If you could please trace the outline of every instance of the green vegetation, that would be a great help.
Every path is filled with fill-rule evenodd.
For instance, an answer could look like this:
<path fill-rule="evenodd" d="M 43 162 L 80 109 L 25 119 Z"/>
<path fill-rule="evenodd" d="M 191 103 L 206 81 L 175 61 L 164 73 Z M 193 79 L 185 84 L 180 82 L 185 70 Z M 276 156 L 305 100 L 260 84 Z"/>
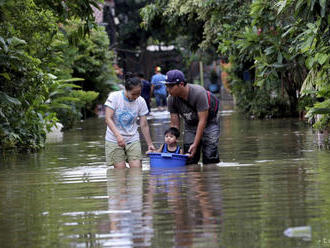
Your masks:
<path fill-rule="evenodd" d="M 119 22 L 116 44 L 119 54 L 124 50 L 144 51 L 151 38 L 154 43 L 174 44 L 180 48 L 187 65 L 194 60 L 209 61 L 219 56 L 229 59 L 231 66 L 227 68 L 229 76 L 230 88 L 237 102 L 237 106 L 248 116 L 263 118 L 306 115 L 315 128 L 322 130 L 329 130 L 330 116 L 329 81 L 330 41 L 330 2 L 325 0 L 310 1 L 306 0 L 293 1 L 289 0 L 241 0 L 158 0 L 146 1 L 117 1 L 116 6 Z M 37 150 L 43 146 L 46 132 L 59 120 L 67 128 L 72 127 L 76 121 L 92 115 L 96 104 L 103 102 L 109 91 L 116 89 L 116 77 L 113 67 L 114 55 L 109 49 L 109 40 L 102 27 L 97 27 L 94 21 L 92 6 L 96 6 L 102 0 L 78 0 L 74 1 L 48 0 L 1 0 L 0 6 L 0 149 L 15 148 L 26 150 Z M 136 13 L 140 9 L 141 19 Z"/>
<path fill-rule="evenodd" d="M 254 1 L 224 0 L 220 1 L 212 0 L 201 1 L 197 0 L 171 0 L 163 1 L 157 0 L 143 8 L 140 12 L 143 18 L 142 26 L 153 31 L 156 28 L 167 31 L 169 37 L 175 37 L 189 43 L 184 48 L 195 51 L 199 49 L 207 49 L 214 46 L 218 48 L 219 55 L 229 58 L 232 66 L 229 70 L 230 88 L 237 101 L 239 108 L 246 114 L 260 118 L 271 117 L 298 116 L 299 112 L 307 111 L 307 117 L 316 122 L 314 126 L 319 129 L 329 129 L 330 101 L 329 97 L 330 91 L 329 87 L 330 35 L 329 29 L 330 19 L 330 2 L 323 0 L 315 1 L 301 0 L 297 1 L 277 0 L 258 0 Z M 251 80 L 244 80 L 243 72 L 251 74 Z"/>
<path fill-rule="evenodd" d="M 103 102 L 106 95 L 115 85 L 116 77 L 112 66 L 113 55 L 108 49 L 109 43 L 106 33 L 95 25 L 91 5 L 97 6 L 98 0 L 59 1 L 17 0 L 0 1 L 0 132 L 0 149 L 16 148 L 27 151 L 39 150 L 44 144 L 46 132 L 58 121 L 64 124 L 65 128 L 69 128 L 85 114 L 92 112 L 97 100 Z"/>

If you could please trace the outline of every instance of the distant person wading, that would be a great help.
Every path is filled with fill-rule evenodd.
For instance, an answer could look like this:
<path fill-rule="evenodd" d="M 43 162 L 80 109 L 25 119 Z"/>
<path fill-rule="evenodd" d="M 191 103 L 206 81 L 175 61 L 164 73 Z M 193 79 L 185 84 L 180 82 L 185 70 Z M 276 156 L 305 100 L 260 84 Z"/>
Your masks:
<path fill-rule="evenodd" d="M 151 82 L 152 85 L 151 90 L 152 93 L 155 97 L 158 110 L 165 110 L 167 105 L 167 93 L 165 85 L 163 83 L 165 80 L 165 74 L 164 76 L 161 72 L 161 67 L 157 66 L 155 68 L 155 73 L 152 77 Z"/>

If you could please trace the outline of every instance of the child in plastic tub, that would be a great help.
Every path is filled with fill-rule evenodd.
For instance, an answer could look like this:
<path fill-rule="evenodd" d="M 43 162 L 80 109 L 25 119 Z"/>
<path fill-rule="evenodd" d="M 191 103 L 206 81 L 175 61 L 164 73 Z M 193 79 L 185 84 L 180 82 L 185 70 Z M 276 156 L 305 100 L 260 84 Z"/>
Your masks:
<path fill-rule="evenodd" d="M 179 138 L 180 134 L 179 130 L 177 128 L 173 127 L 171 127 L 164 132 L 164 136 L 165 142 L 160 148 L 153 152 L 168 153 L 183 154 L 183 150 L 177 143 L 177 139 Z"/>

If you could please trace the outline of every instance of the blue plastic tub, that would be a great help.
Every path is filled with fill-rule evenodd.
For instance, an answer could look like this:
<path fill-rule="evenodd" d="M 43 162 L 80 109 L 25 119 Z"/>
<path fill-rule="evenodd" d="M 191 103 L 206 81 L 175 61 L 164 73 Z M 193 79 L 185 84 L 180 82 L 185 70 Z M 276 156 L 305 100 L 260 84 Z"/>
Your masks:
<path fill-rule="evenodd" d="M 148 155 L 150 158 L 150 166 L 156 168 L 169 168 L 185 166 L 186 165 L 186 161 L 188 157 L 187 155 L 176 154 L 172 153 L 149 153 Z"/>

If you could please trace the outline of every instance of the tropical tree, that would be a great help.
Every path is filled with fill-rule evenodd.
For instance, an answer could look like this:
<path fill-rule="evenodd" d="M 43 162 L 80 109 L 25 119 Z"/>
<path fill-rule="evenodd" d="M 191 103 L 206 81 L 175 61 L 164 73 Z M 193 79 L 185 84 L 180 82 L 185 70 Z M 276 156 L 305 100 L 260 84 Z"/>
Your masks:
<path fill-rule="evenodd" d="M 201 22 L 203 31 L 202 42 L 198 42 L 198 46 L 207 47 L 211 44 L 216 44 L 220 55 L 228 57 L 233 65 L 229 70 L 231 81 L 231 89 L 241 107 L 245 112 L 259 117 L 272 116 L 279 116 L 288 113 L 292 116 L 297 116 L 299 110 L 305 107 L 309 109 L 308 116 L 313 117 L 318 113 L 323 115 L 323 122 L 329 124 L 328 118 L 329 72 L 329 2 L 324 0 L 316 1 L 303 0 L 299 1 L 284 1 L 274 0 L 264 1 L 260 0 L 252 1 L 223 1 L 209 0 L 205 1 L 191 0 L 186 1 L 180 0 L 156 1 L 141 10 L 144 26 L 148 28 L 158 23 L 164 23 L 176 28 L 166 32 L 179 35 L 189 35 L 189 29 L 179 21 L 186 19 L 192 23 Z M 247 70 L 253 78 L 249 81 L 243 80 L 243 75 Z M 315 99 L 322 100 L 311 108 Z M 201 38 L 195 36 L 197 41 Z"/>
<path fill-rule="evenodd" d="M 88 103 L 98 96 L 96 92 L 76 91 L 77 85 L 70 82 L 79 80 L 72 78 L 74 70 L 73 65 L 81 56 L 82 51 L 70 44 L 77 44 L 79 39 L 90 33 L 95 25 L 91 7 L 99 2 L 94 0 L 63 1 L 5 0 L 0 2 L 0 99 L 0 148 L 20 148 L 24 150 L 36 150 L 43 146 L 45 138 L 46 130 L 57 122 L 61 110 L 70 108 L 77 113 Z M 102 41 L 98 52 L 99 60 L 107 58 L 105 62 L 106 72 L 111 72 L 111 54 L 103 55 L 104 47 L 108 45 L 100 33 L 97 32 L 95 42 Z M 81 20 L 69 33 L 65 28 L 73 18 L 77 18 Z M 104 76 L 99 81 L 105 82 Z"/>
<path fill-rule="evenodd" d="M 201 15 L 205 15 L 195 9 L 200 7 L 199 5 L 203 5 L 203 1 L 187 1 L 159 1 L 157 0 L 147 5 L 139 11 L 143 19 L 141 25 L 143 27 L 151 32 L 153 41 L 157 44 L 163 44 L 174 45 L 179 48 L 177 51 L 181 53 L 187 68 L 194 61 L 203 61 L 207 63 L 214 58 L 216 54 L 215 51 L 216 49 L 214 41 L 214 37 L 209 36 L 215 33 L 207 33 L 210 35 L 205 35 L 205 26 L 208 27 L 208 25 Z M 202 10 L 207 14 L 209 14 L 206 8 Z"/>
<path fill-rule="evenodd" d="M 292 44 L 292 50 L 306 58 L 304 62 L 308 70 L 308 73 L 304 80 L 301 90 L 302 96 L 309 97 L 315 100 L 313 106 L 307 106 L 307 116 L 311 120 L 315 121 L 314 127 L 321 130 L 330 129 L 330 41 L 330 32 L 329 28 L 330 20 L 330 2 L 325 0 L 315 1 L 310 1 L 304 0 L 296 3 L 291 1 L 278 1 L 279 10 L 279 14 L 285 13 L 290 13 L 295 16 L 295 22 L 287 26 L 287 35 L 293 35 L 296 37 Z"/>

